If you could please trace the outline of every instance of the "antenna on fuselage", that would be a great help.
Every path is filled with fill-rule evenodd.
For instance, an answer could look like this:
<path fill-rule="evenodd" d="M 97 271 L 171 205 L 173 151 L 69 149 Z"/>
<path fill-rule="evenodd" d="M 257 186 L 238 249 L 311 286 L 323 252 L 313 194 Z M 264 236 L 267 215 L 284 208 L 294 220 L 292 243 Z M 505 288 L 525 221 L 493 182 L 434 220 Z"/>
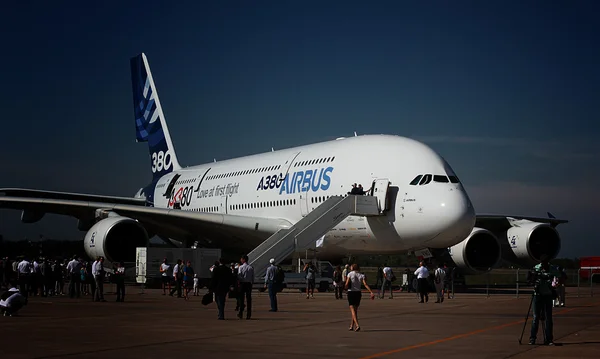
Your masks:
<path fill-rule="evenodd" d="M 217 162 L 215 157 L 214 160 L 215 164 Z"/>
<path fill-rule="evenodd" d="M 358 132 L 354 131 L 354 136 L 357 137 L 357 133 Z"/>
<path fill-rule="evenodd" d="M 272 152 L 274 152 L 274 148 L 272 146 Z"/>

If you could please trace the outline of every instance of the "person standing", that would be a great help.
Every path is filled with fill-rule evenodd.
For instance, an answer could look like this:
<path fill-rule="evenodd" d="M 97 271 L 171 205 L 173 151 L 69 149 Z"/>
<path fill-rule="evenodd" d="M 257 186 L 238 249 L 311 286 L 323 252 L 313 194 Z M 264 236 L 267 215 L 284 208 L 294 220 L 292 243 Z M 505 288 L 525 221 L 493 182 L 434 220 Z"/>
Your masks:
<path fill-rule="evenodd" d="M 175 288 L 172 288 L 172 289 L 169 294 L 171 297 L 176 292 L 177 292 L 177 296 L 178 298 L 182 298 L 182 290 L 183 278 L 183 274 L 181 270 L 181 266 L 182 260 L 180 259 L 179 258 L 173 268 L 173 280 L 175 283 Z"/>
<path fill-rule="evenodd" d="M 336 299 L 343 299 L 343 294 L 344 282 L 343 280 L 341 267 L 338 264 L 335 269 L 333 275 L 335 294 Z"/>
<path fill-rule="evenodd" d="M 225 306 L 227 294 L 232 283 L 233 279 L 232 273 L 230 269 L 224 263 L 223 259 L 219 259 L 219 264 L 214 267 L 211 274 L 211 280 L 209 285 L 209 289 L 213 292 L 215 296 L 215 300 L 218 310 L 218 320 L 224 320 L 224 316 Z"/>
<path fill-rule="evenodd" d="M 70 282 L 69 283 L 69 297 L 73 299 L 76 295 L 78 299 L 81 293 L 80 282 L 80 271 L 82 266 L 81 261 L 78 260 L 77 256 L 74 256 L 72 260 L 67 264 L 67 271 L 69 275 Z"/>
<path fill-rule="evenodd" d="M 27 300 L 29 291 L 29 285 L 31 276 L 32 268 L 31 264 L 25 256 L 22 261 L 18 263 L 17 270 L 18 280 L 20 292 Z"/>
<path fill-rule="evenodd" d="M 392 284 L 394 274 L 393 273 L 392 269 L 386 264 L 384 264 L 384 268 L 382 269 L 383 277 L 381 291 L 380 299 L 383 299 L 385 295 L 385 290 L 389 285 L 390 295 L 389 299 L 393 299 L 393 295 Z"/>
<path fill-rule="evenodd" d="M 381 286 L 383 283 L 383 268 L 380 264 L 377 269 L 376 282 L 375 288 L 381 288 Z"/>
<path fill-rule="evenodd" d="M 124 302 L 125 290 L 125 267 L 123 262 L 119 262 L 117 269 L 115 271 L 115 279 L 117 295 L 116 301 L 119 302 Z"/>
<path fill-rule="evenodd" d="M 316 271 L 313 264 L 311 263 L 307 263 L 304 268 L 306 283 L 306 297 L 307 299 L 312 298 L 314 299 L 314 291 L 316 284 Z"/>
<path fill-rule="evenodd" d="M 534 345 L 536 341 L 539 324 L 539 320 L 545 316 L 545 329 L 544 327 L 545 338 L 544 345 L 554 345 L 553 340 L 553 329 L 552 304 L 554 297 L 552 282 L 554 277 L 559 277 L 561 274 L 555 266 L 550 265 L 548 256 L 544 254 L 540 257 L 541 263 L 533 268 L 531 275 L 534 282 L 534 291 L 532 301 L 533 320 L 531 327 L 530 339 L 529 344 Z"/>
<path fill-rule="evenodd" d="M 344 288 L 348 291 L 347 296 L 351 314 L 351 325 L 349 328 L 350 331 L 354 330 L 356 333 L 361 329 L 358 321 L 358 309 L 360 305 L 362 293 L 361 292 L 361 283 L 371 293 L 371 299 L 374 299 L 374 294 L 366 281 L 366 276 L 360 272 L 360 267 L 356 263 L 351 265 L 351 272 L 347 276 Z"/>
<path fill-rule="evenodd" d="M 96 288 L 94 295 L 94 301 L 106 302 L 103 295 L 103 288 L 105 271 L 103 266 L 104 258 L 100 256 L 92 265 L 92 273 L 94 277 Z"/>
<path fill-rule="evenodd" d="M 184 296 L 185 300 L 189 300 L 189 293 L 192 289 L 193 287 L 193 283 L 194 271 L 190 260 L 188 260 L 186 265 L 183 268 L 183 278 Z"/>
<path fill-rule="evenodd" d="M 242 319 L 244 310 L 245 310 L 247 304 L 247 312 L 246 319 L 249 320 L 251 319 L 252 309 L 252 298 L 251 294 L 252 288 L 254 281 L 254 271 L 253 267 L 248 264 L 248 256 L 244 255 L 240 260 L 242 264 L 239 266 L 238 271 L 237 278 L 239 282 L 238 307 L 239 306 L 238 318 Z M 244 299 L 246 300 L 246 304 L 244 303 Z"/>
<path fill-rule="evenodd" d="M 413 273 L 417 276 L 419 295 L 420 293 L 420 299 L 419 303 L 423 303 L 428 302 L 428 298 L 429 284 L 428 282 L 429 272 L 427 268 L 422 261 L 419 263 L 420 267 Z"/>
<path fill-rule="evenodd" d="M 171 292 L 171 277 L 169 274 L 170 265 L 168 263 L 167 258 L 164 258 L 163 263 L 161 264 L 159 269 L 161 274 L 162 283 L 163 291 L 163 295 L 166 295 L 167 291 L 167 287 L 169 292 Z"/>
<path fill-rule="evenodd" d="M 565 284 L 568 278 L 566 271 L 562 266 L 558 266 L 558 270 L 561 276 L 555 278 L 555 286 L 557 293 L 557 297 L 554 302 L 554 306 L 557 307 L 559 306 L 564 308 L 565 304 Z"/>
<path fill-rule="evenodd" d="M 270 305 L 271 307 L 270 312 L 277 312 L 278 308 L 277 299 L 277 294 L 278 288 L 275 280 L 278 267 L 273 263 L 275 262 L 274 258 L 270 258 L 270 265 L 267 269 L 265 276 L 265 289 L 268 289 L 268 292 L 270 300 Z"/>
<path fill-rule="evenodd" d="M 435 270 L 434 275 L 434 283 L 436 291 L 437 298 L 435 303 L 442 303 L 444 300 L 444 283 L 446 274 L 444 269 L 441 265 Z"/>

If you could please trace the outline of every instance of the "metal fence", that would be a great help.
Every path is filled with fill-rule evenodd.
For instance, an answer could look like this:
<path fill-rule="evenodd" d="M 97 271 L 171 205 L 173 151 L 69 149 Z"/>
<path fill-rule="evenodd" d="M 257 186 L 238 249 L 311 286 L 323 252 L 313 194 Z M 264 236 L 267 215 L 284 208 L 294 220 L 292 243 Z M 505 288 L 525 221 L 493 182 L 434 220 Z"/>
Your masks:
<path fill-rule="evenodd" d="M 534 287 L 527 282 L 528 269 L 496 269 L 487 273 L 479 275 L 473 275 L 457 276 L 450 283 L 450 287 L 451 295 L 463 293 L 480 293 L 488 296 L 498 294 L 509 295 L 513 295 L 517 298 L 522 295 L 529 295 Z M 588 269 L 574 269 L 572 270 L 566 270 L 568 278 L 564 286 L 570 288 L 576 288 L 576 297 L 593 297 L 600 286 L 600 274 Z M 376 282 L 376 274 L 377 268 L 371 267 L 366 267 L 361 269 L 367 276 L 369 284 L 374 286 Z M 405 272 L 405 267 L 392 268 L 402 286 L 401 280 L 402 276 Z M 575 295 L 570 290 L 569 295 Z M 413 280 L 409 275 L 409 281 Z M 410 273 L 414 273 L 414 268 Z"/>
<path fill-rule="evenodd" d="M 488 296 L 501 294 L 506 295 L 514 295 L 517 299 L 522 295 L 529 295 L 533 287 L 527 281 L 527 269 L 496 269 L 480 275 L 455 276 L 455 280 L 450 282 L 451 295 L 466 293 L 479 293 Z M 569 288 L 576 288 L 576 297 L 593 297 L 595 293 L 599 291 L 600 283 L 600 273 L 595 273 L 590 269 L 574 269 L 566 271 L 568 276 L 565 286 Z M 125 274 L 127 286 L 138 286 L 143 293 L 144 289 L 153 288 L 152 279 L 158 278 L 147 278 L 147 285 L 136 283 L 136 270 L 135 263 L 125 263 L 126 269 Z M 364 267 L 360 270 L 366 275 L 369 283 L 375 290 L 377 267 Z M 405 272 L 405 267 L 392 268 L 398 279 L 395 283 L 395 287 L 402 286 L 402 276 Z M 107 292 L 116 291 L 116 285 L 109 282 Z M 574 295 L 572 291 L 568 295 Z M 408 276 L 411 282 L 412 277 Z M 414 273 L 414 268 L 410 273 Z"/>

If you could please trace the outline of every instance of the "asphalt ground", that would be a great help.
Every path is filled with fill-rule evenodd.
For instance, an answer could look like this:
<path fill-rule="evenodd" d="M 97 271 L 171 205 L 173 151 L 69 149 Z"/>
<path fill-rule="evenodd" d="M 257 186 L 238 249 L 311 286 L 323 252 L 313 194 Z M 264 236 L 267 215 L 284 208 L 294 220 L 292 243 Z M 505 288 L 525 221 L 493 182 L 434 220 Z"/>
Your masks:
<path fill-rule="evenodd" d="M 75 300 L 67 297 L 31 297 L 27 306 L 15 317 L 0 317 L 1 358 L 169 358 L 179 356 L 198 358 L 229 358 L 239 356 L 246 358 L 394 358 L 414 357 L 423 358 L 597 358 L 600 351 L 600 297 L 576 297 L 574 288 L 568 288 L 566 308 L 554 308 L 554 346 L 528 345 L 531 315 L 520 346 L 519 341 L 531 296 L 521 294 L 518 299 L 513 295 L 459 294 L 438 304 L 432 295 L 426 304 L 418 304 L 415 293 L 394 293 L 394 299 L 371 299 L 364 293 L 359 312 L 360 332 L 349 331 L 350 315 L 346 299 L 336 300 L 333 293 L 317 293 L 312 300 L 296 291 L 279 293 L 279 312 L 269 312 L 268 294 L 253 291 L 253 320 L 240 320 L 236 317 L 234 300 L 228 299 L 226 306 L 226 320 L 218 322 L 215 304 L 201 305 L 201 295 L 187 300 L 162 295 L 161 290 L 145 290 L 142 295 L 140 287 L 128 287 L 125 303 L 116 302 L 114 294 L 106 293 L 107 302 L 92 302 L 89 295 Z M 541 328 L 537 341 L 542 342 Z"/>

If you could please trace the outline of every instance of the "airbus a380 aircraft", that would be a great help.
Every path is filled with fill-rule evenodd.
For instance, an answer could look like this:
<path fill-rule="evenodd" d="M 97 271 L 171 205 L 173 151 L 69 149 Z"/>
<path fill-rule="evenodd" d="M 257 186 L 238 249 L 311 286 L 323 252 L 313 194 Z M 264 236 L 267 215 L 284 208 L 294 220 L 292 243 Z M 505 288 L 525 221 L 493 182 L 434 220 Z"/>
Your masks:
<path fill-rule="evenodd" d="M 367 195 L 376 195 L 382 213 L 375 216 L 350 216 L 316 240 L 321 258 L 340 258 L 352 254 L 389 254 L 428 249 L 436 256 L 451 260 L 465 272 L 475 273 L 489 270 L 503 258 L 514 263 L 537 261 L 543 252 L 555 258 L 560 248 L 560 238 L 555 226 L 568 221 L 552 218 L 494 215 L 477 215 L 465 190 L 448 163 L 428 146 L 412 139 L 387 135 L 371 135 L 357 136 L 184 168 L 178 162 L 146 56 L 141 54 L 131 59 L 131 67 L 137 141 L 148 143 L 153 182 L 139 190 L 133 198 L 114 197 L 12 188 L 1 190 L 0 207 L 22 210 L 22 222 L 29 223 L 39 221 L 46 212 L 77 217 L 79 229 L 87 232 L 83 243 L 89 256 L 103 255 L 110 261 L 132 261 L 137 247 L 146 245 L 154 235 L 183 246 L 198 241 L 201 246 L 210 246 L 243 253 L 253 249 L 282 228 L 289 228 L 332 196 L 346 196 L 353 183 L 362 183 L 369 189 Z"/>

